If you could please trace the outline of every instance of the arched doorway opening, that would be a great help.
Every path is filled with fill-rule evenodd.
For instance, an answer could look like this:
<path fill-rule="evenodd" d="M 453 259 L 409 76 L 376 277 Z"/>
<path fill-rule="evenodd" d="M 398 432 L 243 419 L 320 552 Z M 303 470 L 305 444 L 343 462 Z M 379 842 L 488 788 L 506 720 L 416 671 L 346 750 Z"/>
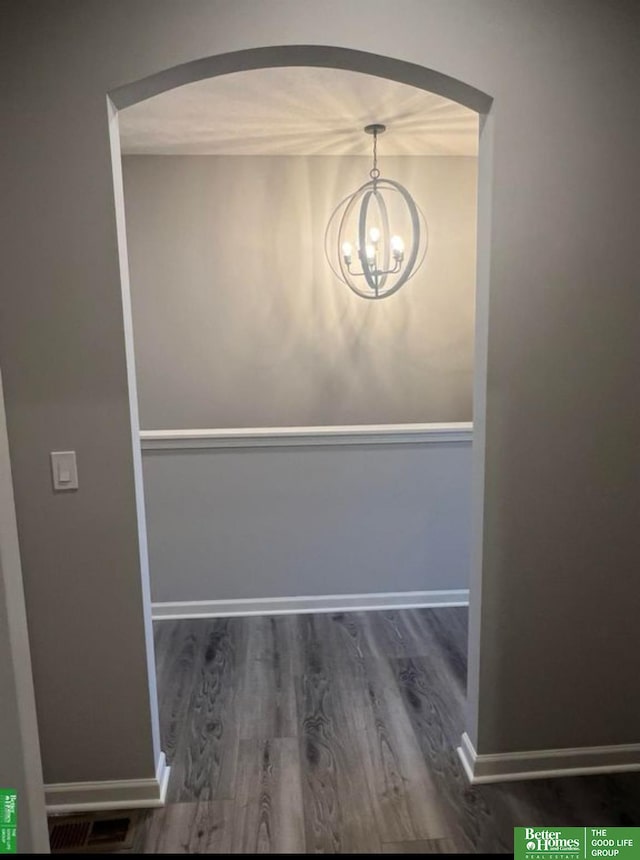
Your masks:
<path fill-rule="evenodd" d="M 459 81 L 427 68 L 386 57 L 347 49 L 322 46 L 280 46 L 247 50 L 205 58 L 160 72 L 152 76 L 119 88 L 109 93 L 117 213 L 132 421 L 140 541 L 144 557 L 143 570 L 150 678 L 154 679 L 153 662 L 153 644 L 146 550 L 146 539 L 134 362 L 122 181 L 118 164 L 118 111 L 163 92 L 196 81 L 240 71 L 289 66 L 333 68 L 358 72 L 412 85 L 455 101 L 480 114 L 480 145 L 479 160 L 475 359 L 474 363 L 473 527 L 473 546 L 470 603 L 468 705 L 468 733 L 474 737 L 478 686 L 482 535 L 484 484 L 484 439 L 488 306 L 490 193 L 491 149 L 491 97 Z M 155 732 L 158 737 L 157 716 Z"/>

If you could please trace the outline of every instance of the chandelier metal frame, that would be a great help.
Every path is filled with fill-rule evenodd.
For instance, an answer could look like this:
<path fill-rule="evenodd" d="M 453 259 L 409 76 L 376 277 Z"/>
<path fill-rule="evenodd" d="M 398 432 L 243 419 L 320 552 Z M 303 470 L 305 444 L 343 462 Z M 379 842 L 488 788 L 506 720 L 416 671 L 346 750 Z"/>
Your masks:
<path fill-rule="evenodd" d="M 365 126 L 364 132 L 373 136 L 373 165 L 369 173 L 370 179 L 338 204 L 331 215 L 325 233 L 325 254 L 333 273 L 360 297 L 373 300 L 387 297 L 398 291 L 418 270 L 424 261 L 428 247 L 428 229 L 425 216 L 409 192 L 401 183 L 381 176 L 377 163 L 377 137 L 387 129 L 380 122 Z M 411 226 L 411 238 L 407 253 L 400 236 L 391 236 L 387 205 L 384 198 L 384 191 L 399 194 L 408 210 Z M 356 252 L 361 270 L 354 268 L 351 243 L 347 241 L 346 232 L 358 206 Z M 373 206 L 377 207 L 379 227 L 369 227 L 369 218 Z M 335 265 L 336 248 L 332 246 L 331 236 L 338 218 L 337 239 L 337 265 Z"/>

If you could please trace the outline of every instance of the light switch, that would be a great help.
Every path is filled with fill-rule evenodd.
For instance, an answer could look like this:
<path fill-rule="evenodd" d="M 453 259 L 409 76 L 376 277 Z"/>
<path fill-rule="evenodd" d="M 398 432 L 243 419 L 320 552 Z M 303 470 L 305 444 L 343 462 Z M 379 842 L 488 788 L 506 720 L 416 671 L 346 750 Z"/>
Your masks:
<path fill-rule="evenodd" d="M 54 489 L 59 491 L 74 490 L 78 489 L 78 481 L 76 459 L 76 455 L 74 451 L 63 451 L 59 452 L 51 452 L 51 459 L 53 483 Z"/>

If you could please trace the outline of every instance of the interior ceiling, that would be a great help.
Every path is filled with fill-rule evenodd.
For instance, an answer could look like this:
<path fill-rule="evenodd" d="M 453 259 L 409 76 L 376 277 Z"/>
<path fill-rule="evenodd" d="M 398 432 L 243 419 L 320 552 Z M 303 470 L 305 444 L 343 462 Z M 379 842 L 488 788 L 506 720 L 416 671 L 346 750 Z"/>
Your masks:
<path fill-rule="evenodd" d="M 380 121 L 388 126 L 379 143 L 380 155 L 475 156 L 478 150 L 478 115 L 457 103 L 414 87 L 365 74 L 333 69 L 302 67 L 284 67 L 239 72 L 208 79 L 168 91 L 120 112 L 121 147 L 124 154 L 208 155 L 370 155 L 372 139 L 362 131 L 366 124 Z"/>

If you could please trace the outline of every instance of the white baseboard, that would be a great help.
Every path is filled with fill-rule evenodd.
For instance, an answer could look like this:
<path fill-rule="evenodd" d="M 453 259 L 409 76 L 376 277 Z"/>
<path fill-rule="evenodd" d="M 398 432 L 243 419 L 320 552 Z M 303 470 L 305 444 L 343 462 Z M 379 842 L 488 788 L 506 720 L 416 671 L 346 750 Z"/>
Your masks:
<path fill-rule="evenodd" d="M 457 751 L 470 784 L 477 784 L 595 774 L 640 771 L 640 744 L 557 749 L 497 754 L 478 754 L 468 736 L 465 732 Z"/>
<path fill-rule="evenodd" d="M 154 620 L 170 620 L 219 617 L 356 611 L 455 606 L 467 606 L 469 601 L 469 593 L 467 589 L 453 590 L 311 596 L 223 600 L 166 602 L 152 603 L 152 616 Z"/>
<path fill-rule="evenodd" d="M 165 805 L 170 769 L 166 763 L 165 754 L 161 753 L 158 762 L 156 777 L 146 779 L 110 780 L 91 782 L 61 783 L 44 785 L 47 814 L 67 814 L 79 812 L 154 807 L 159 807 Z"/>

